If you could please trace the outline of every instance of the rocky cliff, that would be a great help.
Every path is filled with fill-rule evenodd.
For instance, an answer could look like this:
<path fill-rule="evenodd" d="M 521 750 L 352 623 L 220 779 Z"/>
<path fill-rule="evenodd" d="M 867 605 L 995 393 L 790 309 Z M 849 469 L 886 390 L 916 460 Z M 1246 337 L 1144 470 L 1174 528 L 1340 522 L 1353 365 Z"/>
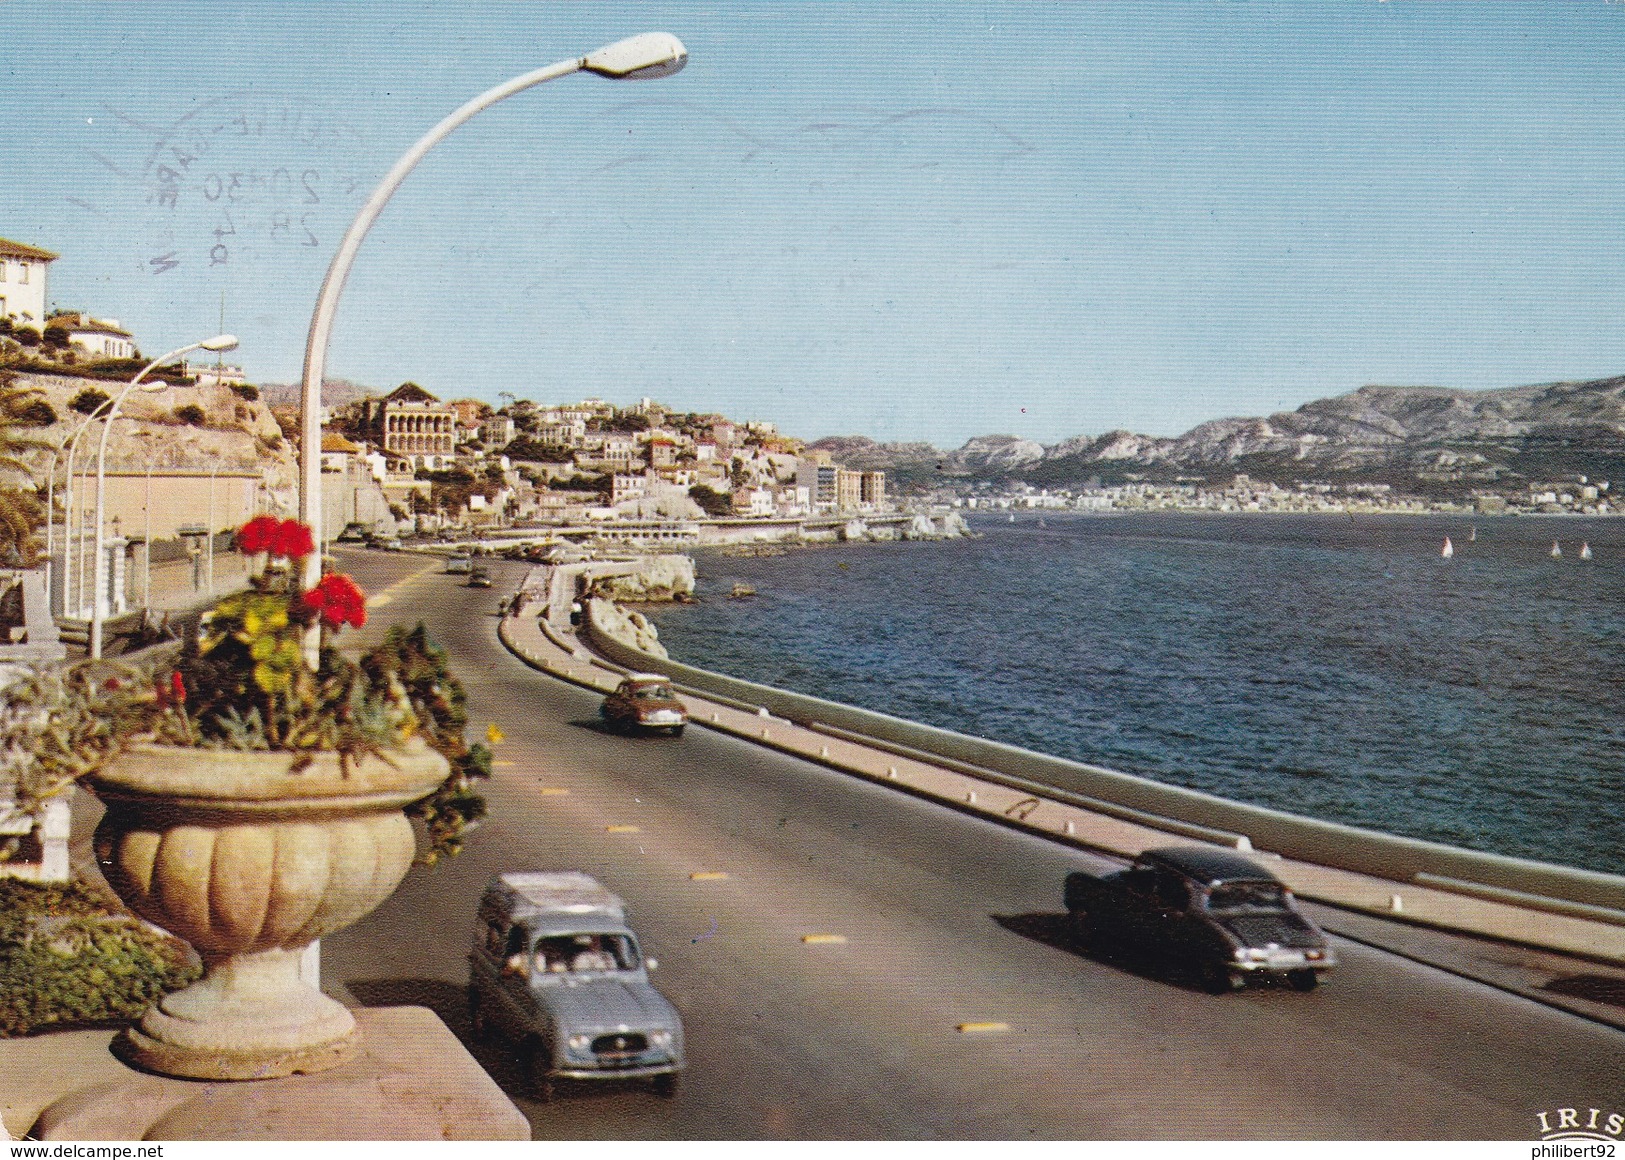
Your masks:
<path fill-rule="evenodd" d="M 127 396 L 108 438 L 108 468 L 135 471 L 144 468 L 251 468 L 263 471 L 274 500 L 292 511 L 297 491 L 297 457 L 263 400 L 246 401 L 226 386 L 166 387 L 153 392 L 138 389 Z M 72 399 L 88 388 L 114 396 L 122 384 L 67 375 L 18 374 L 16 386 L 37 391 L 59 418 L 49 427 L 25 428 L 22 433 L 47 445 L 19 457 L 29 464 L 37 484 L 43 485 L 51 464 L 51 449 L 61 446 L 86 419 L 68 406 Z M 80 441 L 76 464 L 93 463 L 99 428 L 87 432 Z M 175 417 L 178 408 L 193 404 L 203 410 L 202 424 L 192 425 Z"/>

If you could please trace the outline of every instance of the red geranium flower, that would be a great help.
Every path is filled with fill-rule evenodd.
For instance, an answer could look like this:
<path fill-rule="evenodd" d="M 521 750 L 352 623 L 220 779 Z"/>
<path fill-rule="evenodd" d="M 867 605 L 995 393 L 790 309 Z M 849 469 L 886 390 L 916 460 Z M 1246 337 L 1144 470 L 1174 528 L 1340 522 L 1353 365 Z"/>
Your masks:
<path fill-rule="evenodd" d="M 269 550 L 281 526 L 281 522 L 275 516 L 261 515 L 253 518 L 237 532 L 237 545 L 239 550 L 248 555 L 255 555 Z"/>
<path fill-rule="evenodd" d="M 271 541 L 271 550 L 274 555 L 286 557 L 290 559 L 300 559 L 310 555 L 314 550 L 313 536 L 310 528 L 296 520 L 289 519 L 281 522 L 278 526 Z"/>
<path fill-rule="evenodd" d="M 365 595 L 348 575 L 331 573 L 322 577 L 315 587 L 304 593 L 303 600 L 309 606 L 317 610 L 324 625 L 335 629 L 347 623 L 359 629 L 366 623 Z"/>
<path fill-rule="evenodd" d="M 171 675 L 171 691 L 173 702 L 184 706 L 186 699 L 186 691 L 182 674 L 176 669 Z"/>

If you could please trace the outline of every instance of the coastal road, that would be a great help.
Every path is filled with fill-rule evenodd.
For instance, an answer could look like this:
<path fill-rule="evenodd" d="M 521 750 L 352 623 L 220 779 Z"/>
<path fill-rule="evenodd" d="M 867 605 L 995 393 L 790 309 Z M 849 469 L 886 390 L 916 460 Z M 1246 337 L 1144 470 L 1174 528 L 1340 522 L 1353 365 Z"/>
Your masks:
<path fill-rule="evenodd" d="M 1101 859 L 695 726 L 680 740 L 609 735 L 596 726 L 597 696 L 524 668 L 496 640 L 496 602 L 519 582 L 524 565 L 497 564 L 495 590 L 471 590 L 421 557 L 357 552 L 342 557 L 369 592 L 386 591 L 357 641 L 365 644 L 392 622 L 424 619 L 468 688 L 472 735 L 495 722 L 505 735 L 488 795 L 492 812 L 461 856 L 433 869 L 415 868 L 394 896 L 364 921 L 323 941 L 325 984 L 337 995 L 369 1006 L 419 1002 L 436 1010 L 522 1108 L 539 1138 L 1534 1138 L 1538 1112 L 1567 1107 L 1625 1110 L 1625 1033 L 1342 939 L 1333 980 L 1313 995 L 1272 987 L 1219 996 L 1083 954 L 1062 935 L 1060 891 L 1067 870 L 1108 868 Z M 511 1047 L 473 1039 L 464 1013 L 465 956 L 477 895 L 493 872 L 522 868 L 581 868 L 626 898 L 647 953 L 661 960 L 653 979 L 684 1014 L 690 1066 L 673 1101 L 633 1088 L 572 1089 L 551 1105 L 529 1100 Z"/>

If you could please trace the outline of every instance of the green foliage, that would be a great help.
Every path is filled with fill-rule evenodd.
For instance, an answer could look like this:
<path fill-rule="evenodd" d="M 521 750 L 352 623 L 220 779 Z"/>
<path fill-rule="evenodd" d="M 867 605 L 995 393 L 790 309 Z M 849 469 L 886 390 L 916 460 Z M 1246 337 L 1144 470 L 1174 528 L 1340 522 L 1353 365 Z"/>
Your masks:
<path fill-rule="evenodd" d="M 688 494 L 701 508 L 706 514 L 715 517 L 724 517 L 732 514 L 732 502 L 729 496 L 704 485 L 695 485 L 689 489 Z"/>
<path fill-rule="evenodd" d="M 237 396 L 246 401 L 251 402 L 258 401 L 260 394 L 257 387 L 251 384 L 243 383 L 234 385 L 230 388 Z"/>
<path fill-rule="evenodd" d="M 649 430 L 653 424 L 647 415 L 629 411 L 617 413 L 607 426 L 609 430 L 625 433 L 635 433 Z"/>
<path fill-rule="evenodd" d="M 382 684 L 401 689 L 415 714 L 424 739 L 449 760 L 451 773 L 433 795 L 408 808 L 408 813 L 423 819 L 431 845 L 422 860 L 429 864 L 460 851 L 464 834 L 486 811 L 485 800 L 472 788 L 475 781 L 491 776 L 491 752 L 482 742 L 469 747 L 465 737 L 467 722 L 465 690 L 450 669 L 446 652 L 432 643 L 422 622 L 410 630 L 401 625 L 390 629 L 382 642 L 362 657 L 361 666 L 373 684 Z"/>
<path fill-rule="evenodd" d="M 0 1037 L 22 1036 L 44 1028 L 134 1019 L 165 994 L 199 978 L 202 968 L 190 959 L 185 944 L 114 909 L 81 883 L 50 885 L 0 879 Z"/>
<path fill-rule="evenodd" d="M 518 437 L 503 448 L 502 453 L 514 460 L 547 463 L 568 463 L 573 461 L 573 454 L 570 449 L 559 445 L 542 443 L 527 437 Z"/>
<path fill-rule="evenodd" d="M 14 796 L 20 811 L 34 814 L 44 801 L 66 790 L 75 780 L 98 767 L 124 744 L 128 723 L 139 716 L 142 703 L 149 697 L 140 671 L 108 663 L 81 662 L 67 667 L 39 667 L 19 673 L 0 693 L 0 787 Z M 16 855 L 20 838 L 0 837 L 0 863 Z"/>
<path fill-rule="evenodd" d="M 96 413 L 104 405 L 111 401 L 111 396 L 98 388 L 87 387 L 75 394 L 68 404 L 70 409 L 80 414 L 89 415 Z"/>
<path fill-rule="evenodd" d="M 319 752 L 337 752 L 345 762 L 388 751 L 417 735 L 448 759 L 447 780 L 432 794 L 407 810 L 424 821 L 430 846 L 422 858 L 428 864 L 460 850 L 464 832 L 485 812 L 485 801 L 471 788 L 474 781 L 490 775 L 490 754 L 483 745 L 468 746 L 463 735 L 467 723 L 464 689 L 451 672 L 445 651 L 432 644 L 424 627 L 395 627 L 357 662 L 324 643 L 314 673 L 305 666 L 301 646 L 304 632 L 320 618 L 324 626 L 362 622 L 361 593 L 347 577 L 329 574 L 308 592 L 301 590 L 291 569 L 270 569 L 252 579 L 250 589 L 224 597 L 213 606 L 172 663 L 163 663 L 142 678 L 149 695 L 114 716 L 121 738 L 148 732 L 160 743 L 216 749 L 289 751 L 299 755 L 293 768 L 302 768 Z M 238 532 L 239 545 L 258 538 L 253 520 Z"/>
<path fill-rule="evenodd" d="M 173 412 L 174 417 L 178 422 L 188 425 L 201 427 L 207 424 L 207 413 L 202 407 L 194 403 L 188 403 L 175 408 Z"/>
<path fill-rule="evenodd" d="M 15 329 L 12 334 L 16 341 L 24 347 L 38 347 L 42 341 L 42 336 L 39 330 L 30 326 L 23 326 Z"/>
<path fill-rule="evenodd" d="M 37 389 L 17 387 L 11 372 L 0 372 L 0 469 L 31 477 L 32 473 L 21 457 L 22 453 L 51 446 L 44 441 L 18 433 L 21 427 L 37 425 L 34 421 L 42 416 L 41 408 L 54 419 L 54 414 Z M 31 567 L 36 561 L 38 546 L 34 533 L 43 521 L 43 509 L 32 489 L 13 486 L 0 486 L 0 562 L 8 566 Z"/>
<path fill-rule="evenodd" d="M 607 496 L 612 492 L 613 480 L 609 475 L 577 475 L 562 479 L 554 479 L 549 482 L 549 489 L 582 492 L 597 492 Z"/>
<path fill-rule="evenodd" d="M 60 420 L 53 407 L 42 397 L 36 397 L 18 403 L 12 417 L 19 424 L 29 426 L 52 426 Z"/>
<path fill-rule="evenodd" d="M 321 648 L 318 668 L 314 673 L 303 663 L 303 635 L 317 614 L 293 593 L 287 573 L 255 577 L 255 587 L 223 598 L 203 617 L 198 634 L 186 642 L 171 671 L 154 674 L 156 696 L 134 720 L 163 743 L 225 749 L 292 751 L 304 755 L 304 765 L 315 752 L 334 751 L 351 761 L 399 743 L 416 730 L 416 723 L 399 690 L 373 684 L 355 663 L 331 647 Z"/>

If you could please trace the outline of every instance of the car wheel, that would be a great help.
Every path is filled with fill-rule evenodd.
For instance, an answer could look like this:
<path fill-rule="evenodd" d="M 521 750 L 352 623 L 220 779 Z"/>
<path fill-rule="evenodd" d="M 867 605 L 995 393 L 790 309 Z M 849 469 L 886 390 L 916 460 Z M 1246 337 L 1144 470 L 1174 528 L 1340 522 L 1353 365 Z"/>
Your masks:
<path fill-rule="evenodd" d="M 676 738 L 681 737 L 684 731 L 684 725 L 678 725 L 676 726 L 672 726 L 668 731 L 670 736 Z"/>
<path fill-rule="evenodd" d="M 678 1076 L 674 1073 L 666 1073 L 655 1077 L 651 1084 L 655 1094 L 664 1099 L 674 1098 L 677 1093 L 678 1083 Z"/>
<path fill-rule="evenodd" d="M 1293 989 L 1302 992 L 1314 991 L 1319 983 L 1318 973 L 1312 970 L 1297 970 L 1289 972 L 1287 976 L 1289 984 Z"/>
<path fill-rule="evenodd" d="M 543 1103 L 551 1102 L 557 1094 L 557 1082 L 550 1073 L 552 1056 L 545 1044 L 538 1040 L 532 1040 L 528 1046 L 525 1057 L 529 1086 L 534 1099 Z"/>
<path fill-rule="evenodd" d="M 1206 967 L 1203 974 L 1203 982 L 1206 989 L 1212 994 L 1224 994 L 1243 989 L 1246 984 L 1245 977 L 1241 973 L 1228 969 L 1224 964 L 1214 963 Z"/>

